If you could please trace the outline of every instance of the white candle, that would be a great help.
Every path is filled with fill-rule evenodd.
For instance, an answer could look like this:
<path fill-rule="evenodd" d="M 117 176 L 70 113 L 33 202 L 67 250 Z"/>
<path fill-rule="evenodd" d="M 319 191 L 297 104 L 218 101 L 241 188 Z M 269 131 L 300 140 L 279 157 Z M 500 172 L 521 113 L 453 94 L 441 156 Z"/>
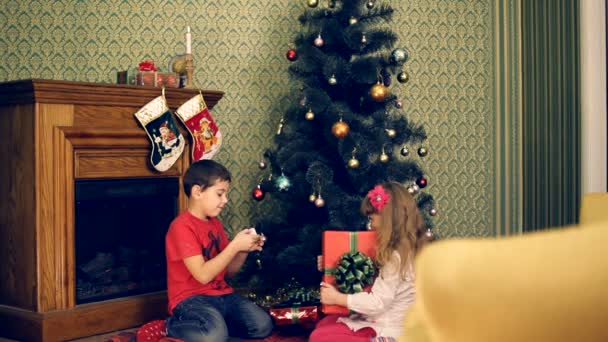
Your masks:
<path fill-rule="evenodd" d="M 192 50 L 191 43 L 191 37 L 190 26 L 187 27 L 186 38 L 186 52 L 187 54 L 191 54 L 192 53 L 191 48 Z"/>

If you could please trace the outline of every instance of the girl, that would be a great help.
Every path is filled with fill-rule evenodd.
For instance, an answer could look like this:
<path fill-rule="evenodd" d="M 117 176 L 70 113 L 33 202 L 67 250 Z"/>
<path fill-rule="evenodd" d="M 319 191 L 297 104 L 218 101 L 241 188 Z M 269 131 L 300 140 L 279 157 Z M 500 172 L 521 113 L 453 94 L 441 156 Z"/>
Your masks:
<path fill-rule="evenodd" d="M 319 322 L 310 337 L 309 342 L 340 341 L 370 341 L 371 336 L 396 338 L 400 336 L 406 312 L 415 300 L 413 261 L 415 255 L 425 243 L 432 240 L 432 234 L 426 230 L 415 201 L 404 186 L 395 182 L 388 182 L 377 186 L 369 192 L 362 202 L 361 209 L 362 213 L 369 216 L 371 223 L 371 228 L 377 231 L 377 240 L 376 259 L 380 269 L 379 275 L 375 280 L 370 293 L 345 294 L 340 292 L 331 284 L 321 283 L 321 303 L 330 305 L 334 304 L 347 307 L 356 313 L 348 317 L 329 315 Z"/>

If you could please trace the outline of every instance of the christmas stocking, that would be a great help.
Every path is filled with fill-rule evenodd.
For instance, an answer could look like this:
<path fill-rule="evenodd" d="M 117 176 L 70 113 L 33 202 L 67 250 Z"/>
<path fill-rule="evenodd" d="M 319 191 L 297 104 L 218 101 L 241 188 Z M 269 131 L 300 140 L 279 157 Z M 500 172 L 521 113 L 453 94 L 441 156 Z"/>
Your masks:
<path fill-rule="evenodd" d="M 203 94 L 199 94 L 186 102 L 177 109 L 176 114 L 183 122 L 192 136 L 193 141 L 192 156 L 193 161 L 197 161 L 203 159 L 212 159 L 221 147 L 222 141 L 222 136 L 220 131 L 210 114 L 202 95 Z"/>
<path fill-rule="evenodd" d="M 137 112 L 134 115 L 143 126 L 151 141 L 152 145 L 152 149 L 150 159 L 153 166 L 158 171 L 163 172 L 167 170 L 172 166 L 182 153 L 185 145 L 184 138 L 176 124 L 167 105 L 166 100 L 163 96 L 159 96 L 148 103 Z"/>

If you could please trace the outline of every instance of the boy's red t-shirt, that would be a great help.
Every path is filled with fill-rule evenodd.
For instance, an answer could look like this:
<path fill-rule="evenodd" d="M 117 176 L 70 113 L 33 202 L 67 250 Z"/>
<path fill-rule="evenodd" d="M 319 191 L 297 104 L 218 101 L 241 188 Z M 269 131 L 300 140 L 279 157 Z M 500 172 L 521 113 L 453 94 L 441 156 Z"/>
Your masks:
<path fill-rule="evenodd" d="M 210 218 L 207 222 L 186 211 L 173 220 L 165 237 L 165 245 L 167 265 L 167 282 L 169 303 L 168 308 L 171 315 L 175 306 L 188 297 L 199 294 L 210 295 L 219 295 L 232 293 L 233 289 L 226 282 L 224 278 L 226 270 L 221 271 L 209 284 L 203 284 L 196 280 L 188 270 L 182 259 L 196 255 L 202 255 L 206 262 L 217 255 L 228 245 L 229 241 L 221 223 L 218 218 Z"/>

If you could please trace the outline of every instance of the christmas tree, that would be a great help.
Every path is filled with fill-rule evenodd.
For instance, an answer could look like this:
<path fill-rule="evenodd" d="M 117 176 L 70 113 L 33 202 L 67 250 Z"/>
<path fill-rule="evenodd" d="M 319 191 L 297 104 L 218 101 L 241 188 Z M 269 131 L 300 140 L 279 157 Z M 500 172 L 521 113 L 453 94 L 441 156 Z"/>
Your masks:
<path fill-rule="evenodd" d="M 397 181 L 407 186 L 410 193 L 414 194 L 428 227 L 432 227 L 431 219 L 436 213 L 432 196 L 422 191 L 428 182 L 419 164 L 427 154 L 425 129 L 407 120 L 399 95 L 410 78 L 405 66 L 409 56 L 407 48 L 397 45 L 398 36 L 387 27 L 395 10 L 383 0 L 330 0 L 325 5 L 316 0 L 306 0 L 308 6 L 300 17 L 302 30 L 286 54 L 289 72 L 295 87 L 285 102 L 291 104 L 279 114 L 274 146 L 269 146 L 259 164 L 262 179 L 253 190 L 253 199 L 260 201 L 272 201 L 272 213 L 257 218 L 257 230 L 267 236 L 265 250 L 248 262 L 241 273 L 248 286 L 256 288 L 279 288 L 294 278 L 303 286 L 318 287 L 320 279 L 316 258 L 321 252 L 321 238 L 323 230 L 366 230 L 368 219 L 359 212 L 361 200 L 370 189 L 383 181 Z"/>

